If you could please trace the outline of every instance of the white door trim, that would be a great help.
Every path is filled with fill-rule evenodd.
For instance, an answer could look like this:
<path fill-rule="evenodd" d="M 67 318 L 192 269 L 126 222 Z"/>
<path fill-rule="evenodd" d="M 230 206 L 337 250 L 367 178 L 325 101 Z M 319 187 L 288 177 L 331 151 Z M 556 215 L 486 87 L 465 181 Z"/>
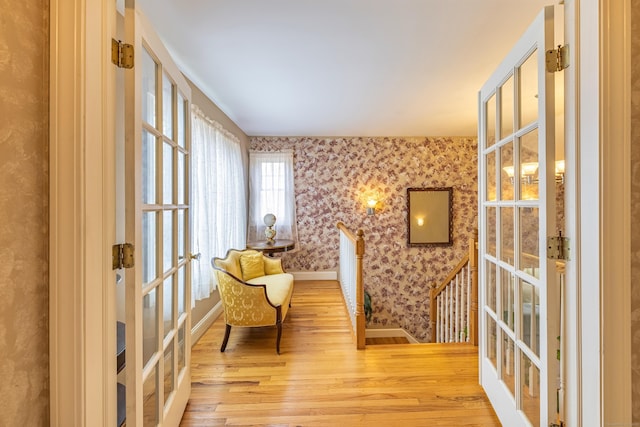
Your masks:
<path fill-rule="evenodd" d="M 577 100 L 579 69 L 578 63 L 579 51 L 579 43 L 578 0 L 565 0 L 564 13 L 565 17 L 564 30 L 564 41 L 569 47 L 569 66 L 565 71 L 565 161 L 566 165 L 565 182 L 565 235 L 574 243 L 571 248 L 571 260 L 565 263 L 565 298 L 563 306 L 565 323 L 562 331 L 561 346 L 562 365 L 563 373 L 564 420 L 567 426 L 582 426 L 581 415 L 582 402 L 581 389 L 581 357 L 580 347 L 581 339 L 580 304 L 581 300 L 580 263 L 579 248 L 576 242 L 580 241 L 579 187 L 577 178 L 581 169 L 578 160 L 580 149 L 578 143 L 578 104 Z"/>
<path fill-rule="evenodd" d="M 630 238 L 629 234 L 630 224 L 630 170 L 629 159 L 630 141 L 629 16 L 630 0 L 580 0 L 578 8 L 579 23 L 578 50 L 578 138 L 580 149 L 578 154 L 579 234 L 577 246 L 580 279 L 581 331 L 580 353 L 582 370 L 581 374 L 582 420 L 599 420 L 599 425 L 631 425 L 630 300 Z"/>
<path fill-rule="evenodd" d="M 50 422 L 52 426 L 91 426 L 116 424 L 115 339 L 115 274 L 110 270 L 111 246 L 114 242 L 114 203 L 113 154 L 115 73 L 110 62 L 110 38 L 115 32 L 115 5 L 113 0 L 90 1 L 86 0 L 67 1 L 50 0 L 50 277 L 49 328 L 50 342 Z"/>

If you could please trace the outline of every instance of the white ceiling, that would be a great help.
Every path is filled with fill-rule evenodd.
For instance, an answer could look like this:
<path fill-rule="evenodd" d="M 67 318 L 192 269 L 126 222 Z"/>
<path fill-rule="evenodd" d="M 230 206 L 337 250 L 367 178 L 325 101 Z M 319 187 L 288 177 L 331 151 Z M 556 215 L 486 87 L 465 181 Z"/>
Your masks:
<path fill-rule="evenodd" d="M 541 9 L 555 0 L 138 0 L 139 6 L 155 28 L 182 71 L 248 135 L 279 136 L 468 136 L 476 134 L 477 91 Z"/>

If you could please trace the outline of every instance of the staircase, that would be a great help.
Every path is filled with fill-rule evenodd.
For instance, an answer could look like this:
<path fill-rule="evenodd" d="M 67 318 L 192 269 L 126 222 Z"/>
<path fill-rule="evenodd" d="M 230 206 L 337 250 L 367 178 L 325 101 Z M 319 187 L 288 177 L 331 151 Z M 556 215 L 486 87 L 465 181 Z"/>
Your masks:
<path fill-rule="evenodd" d="M 409 340 L 405 337 L 399 337 L 396 336 L 392 337 L 377 337 L 365 338 L 365 345 L 379 345 L 400 344 L 410 344 Z"/>
<path fill-rule="evenodd" d="M 431 342 L 435 343 L 464 342 L 478 346 L 478 263 L 477 230 L 469 240 L 469 252 L 458 264 L 441 284 L 431 289 L 430 294 L 430 310 Z"/>

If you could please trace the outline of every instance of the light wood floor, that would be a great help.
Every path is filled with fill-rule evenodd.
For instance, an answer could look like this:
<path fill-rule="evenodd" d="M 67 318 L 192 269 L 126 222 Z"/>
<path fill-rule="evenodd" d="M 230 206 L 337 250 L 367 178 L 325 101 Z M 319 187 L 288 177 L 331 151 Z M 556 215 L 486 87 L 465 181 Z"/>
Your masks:
<path fill-rule="evenodd" d="M 192 393 L 181 426 L 261 425 L 290 426 L 501 426 L 478 382 L 477 348 L 461 344 L 438 344 L 376 345 L 357 351 L 350 333 L 348 319 L 337 282 L 297 282 L 290 311 L 284 325 L 280 356 L 275 353 L 275 328 L 232 329 L 226 353 L 218 352 L 224 331 L 224 321 L 220 317 L 194 347 L 192 353 Z"/>

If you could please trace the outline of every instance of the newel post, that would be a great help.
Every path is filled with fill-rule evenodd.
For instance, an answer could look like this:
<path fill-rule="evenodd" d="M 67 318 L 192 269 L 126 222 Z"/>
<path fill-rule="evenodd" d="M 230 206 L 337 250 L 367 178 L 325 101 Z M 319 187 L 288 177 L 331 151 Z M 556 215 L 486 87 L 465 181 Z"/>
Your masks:
<path fill-rule="evenodd" d="M 436 332 L 437 324 L 437 315 L 438 317 L 437 308 L 437 292 L 436 294 L 437 287 L 433 286 L 430 290 L 430 316 L 431 338 L 431 342 L 436 344 L 437 338 L 437 330 Z"/>
<path fill-rule="evenodd" d="M 364 301 L 363 269 L 363 258 L 365 249 L 364 240 L 364 233 L 362 229 L 357 230 L 356 249 L 356 329 L 357 349 L 365 349 L 365 324 Z"/>
<path fill-rule="evenodd" d="M 469 262 L 471 277 L 470 316 L 470 341 L 474 346 L 478 346 L 478 231 L 476 230 L 470 238 L 469 243 Z"/>

